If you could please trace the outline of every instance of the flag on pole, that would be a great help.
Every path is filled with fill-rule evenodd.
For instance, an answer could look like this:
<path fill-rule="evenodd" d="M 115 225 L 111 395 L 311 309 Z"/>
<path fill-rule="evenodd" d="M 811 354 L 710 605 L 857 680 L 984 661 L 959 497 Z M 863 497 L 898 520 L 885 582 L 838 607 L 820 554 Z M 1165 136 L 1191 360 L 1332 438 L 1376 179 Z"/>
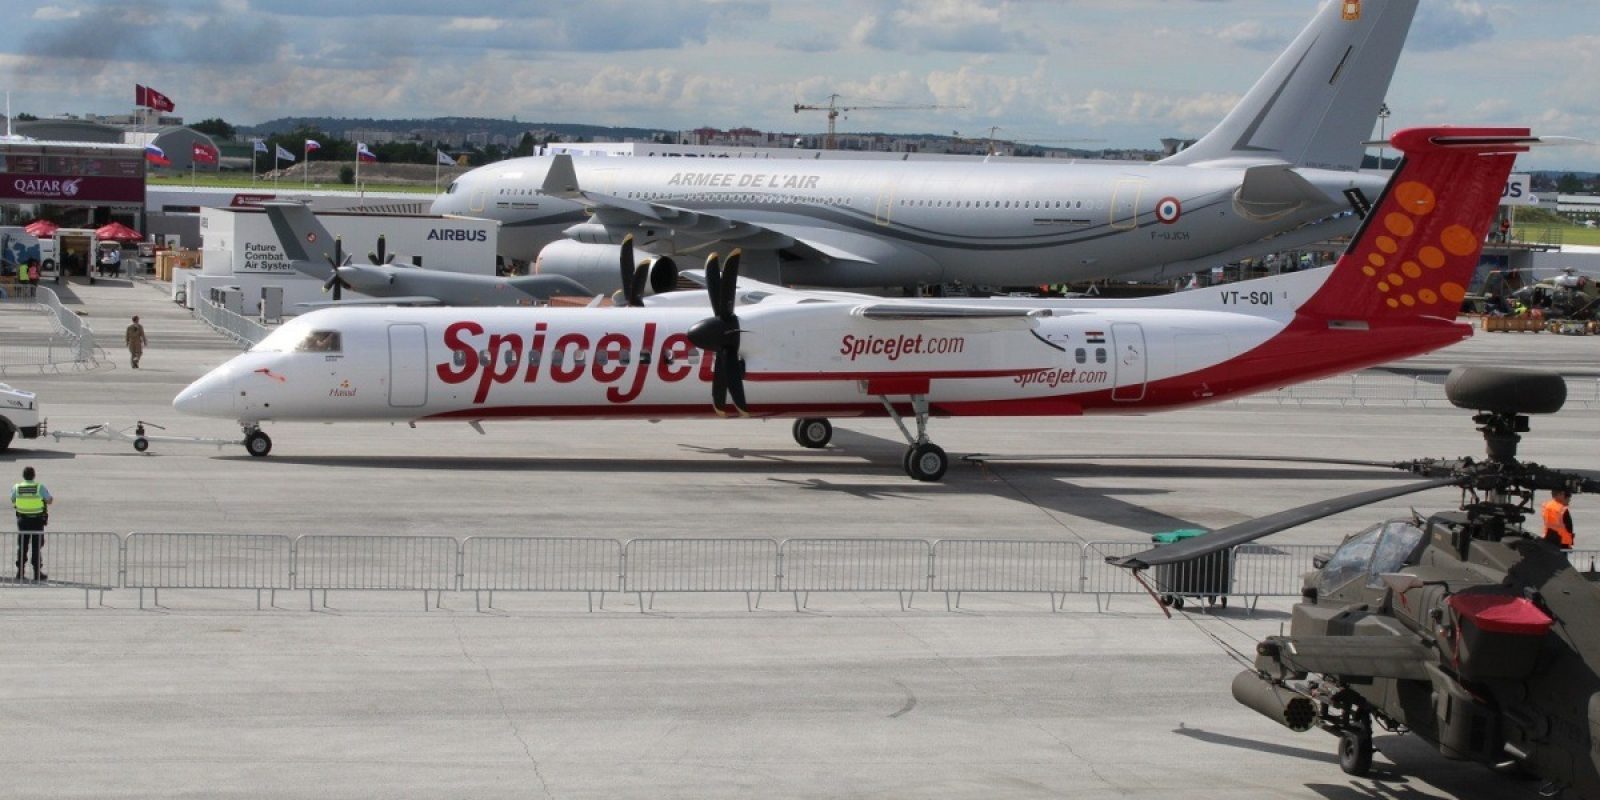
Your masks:
<path fill-rule="evenodd" d="M 436 164 L 441 165 L 454 165 L 455 161 L 451 157 L 441 150 L 436 150 Z"/>
<path fill-rule="evenodd" d="M 175 111 L 175 105 L 172 100 L 163 94 L 147 86 L 136 84 L 136 105 L 149 108 L 158 111 Z"/>
<path fill-rule="evenodd" d="M 377 156 L 370 150 L 364 142 L 357 142 L 356 154 L 358 161 L 370 163 L 378 161 Z"/>
<path fill-rule="evenodd" d="M 253 153 L 265 153 L 270 151 L 263 139 L 253 139 L 251 140 L 253 147 Z"/>
<path fill-rule="evenodd" d="M 192 161 L 198 164 L 217 164 L 220 153 L 211 146 L 196 141 L 192 146 Z"/>
<path fill-rule="evenodd" d="M 278 145 L 275 156 L 276 160 L 286 160 L 292 162 L 296 161 L 296 157 L 294 156 L 281 145 Z"/>
<path fill-rule="evenodd" d="M 319 142 L 315 140 L 307 139 L 304 142 L 304 149 L 307 154 L 320 150 L 321 146 Z"/>
<path fill-rule="evenodd" d="M 165 155 L 163 149 L 153 144 L 145 144 L 145 157 L 148 162 L 157 166 L 170 166 L 171 162 Z"/>

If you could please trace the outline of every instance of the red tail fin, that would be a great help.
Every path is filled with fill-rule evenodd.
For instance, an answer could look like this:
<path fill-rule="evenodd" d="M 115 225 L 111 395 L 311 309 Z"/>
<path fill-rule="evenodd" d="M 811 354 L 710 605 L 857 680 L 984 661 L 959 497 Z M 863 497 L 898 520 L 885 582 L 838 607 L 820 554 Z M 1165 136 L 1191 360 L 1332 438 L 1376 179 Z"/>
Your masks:
<path fill-rule="evenodd" d="M 1322 287 L 1299 310 L 1303 313 L 1335 319 L 1395 319 L 1423 316 L 1454 318 L 1478 265 L 1485 237 L 1494 217 L 1516 153 L 1525 152 L 1532 141 L 1526 128 L 1410 128 L 1393 135 L 1392 144 L 1406 154 L 1383 194 Z"/>

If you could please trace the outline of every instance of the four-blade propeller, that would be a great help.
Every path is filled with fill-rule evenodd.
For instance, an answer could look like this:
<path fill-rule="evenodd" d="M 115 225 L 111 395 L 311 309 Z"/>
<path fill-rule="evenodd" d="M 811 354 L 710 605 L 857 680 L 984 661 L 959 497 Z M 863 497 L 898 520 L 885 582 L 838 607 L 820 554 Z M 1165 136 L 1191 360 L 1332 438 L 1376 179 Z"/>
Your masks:
<path fill-rule="evenodd" d="M 712 391 L 713 407 L 720 416 L 728 414 L 727 401 L 731 397 L 734 409 L 743 417 L 749 414 L 743 385 L 744 363 L 740 356 L 740 322 L 734 311 L 741 252 L 736 249 L 721 263 L 715 253 L 708 256 L 705 267 L 705 282 L 714 316 L 695 323 L 688 331 L 688 337 L 694 345 L 715 355 Z"/>
<path fill-rule="evenodd" d="M 352 288 L 340 274 L 340 268 L 350 264 L 350 256 L 344 253 L 342 246 L 342 238 L 335 238 L 335 245 L 333 255 L 326 257 L 333 272 L 323 285 L 323 292 L 331 291 L 333 301 L 340 301 L 342 289 Z M 382 244 L 380 236 L 380 248 Z"/>

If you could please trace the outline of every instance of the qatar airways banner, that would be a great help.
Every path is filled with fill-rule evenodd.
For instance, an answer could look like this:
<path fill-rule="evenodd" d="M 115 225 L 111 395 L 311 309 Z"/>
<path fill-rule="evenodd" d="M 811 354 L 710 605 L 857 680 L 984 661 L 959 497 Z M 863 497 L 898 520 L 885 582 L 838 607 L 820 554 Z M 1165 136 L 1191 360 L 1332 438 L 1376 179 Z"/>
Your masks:
<path fill-rule="evenodd" d="M 81 176 L 34 174 L 0 173 L 0 201 L 85 205 L 129 204 L 142 205 L 145 200 L 145 181 L 141 178 L 102 176 Z"/>

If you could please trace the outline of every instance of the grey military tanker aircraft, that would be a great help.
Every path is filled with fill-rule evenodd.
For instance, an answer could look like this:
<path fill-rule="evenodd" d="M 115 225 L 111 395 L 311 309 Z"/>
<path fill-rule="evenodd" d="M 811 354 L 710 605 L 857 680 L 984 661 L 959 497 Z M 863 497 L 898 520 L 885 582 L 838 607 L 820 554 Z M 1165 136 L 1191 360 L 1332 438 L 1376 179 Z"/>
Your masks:
<path fill-rule="evenodd" d="M 355 304 L 475 306 L 517 306 L 546 302 L 555 296 L 590 296 L 595 293 L 572 279 L 557 275 L 540 275 L 504 278 L 392 264 L 393 255 L 387 254 L 381 236 L 368 264 L 354 264 L 344 251 L 342 241 L 331 235 L 305 204 L 287 201 L 261 202 L 282 248 L 297 271 L 324 281 L 334 303 Z M 351 289 L 371 299 L 342 299 L 341 289 Z"/>
<path fill-rule="evenodd" d="M 1157 163 L 1081 162 L 713 160 L 548 156 L 510 159 L 469 171 L 433 202 L 432 213 L 499 219 L 501 255 L 536 260 L 536 273 L 568 276 L 599 292 L 616 290 L 619 243 L 630 234 L 640 255 L 652 261 L 650 287 L 661 292 L 676 284 L 677 262 L 715 249 L 742 248 L 747 275 L 769 282 L 830 287 L 894 287 L 961 282 L 980 285 L 1032 285 L 1127 275 L 1177 275 L 1223 260 L 1296 247 L 1351 232 L 1386 178 L 1358 168 L 1417 6 L 1417 0 L 1329 1 L 1222 122 L 1193 146 Z"/>

